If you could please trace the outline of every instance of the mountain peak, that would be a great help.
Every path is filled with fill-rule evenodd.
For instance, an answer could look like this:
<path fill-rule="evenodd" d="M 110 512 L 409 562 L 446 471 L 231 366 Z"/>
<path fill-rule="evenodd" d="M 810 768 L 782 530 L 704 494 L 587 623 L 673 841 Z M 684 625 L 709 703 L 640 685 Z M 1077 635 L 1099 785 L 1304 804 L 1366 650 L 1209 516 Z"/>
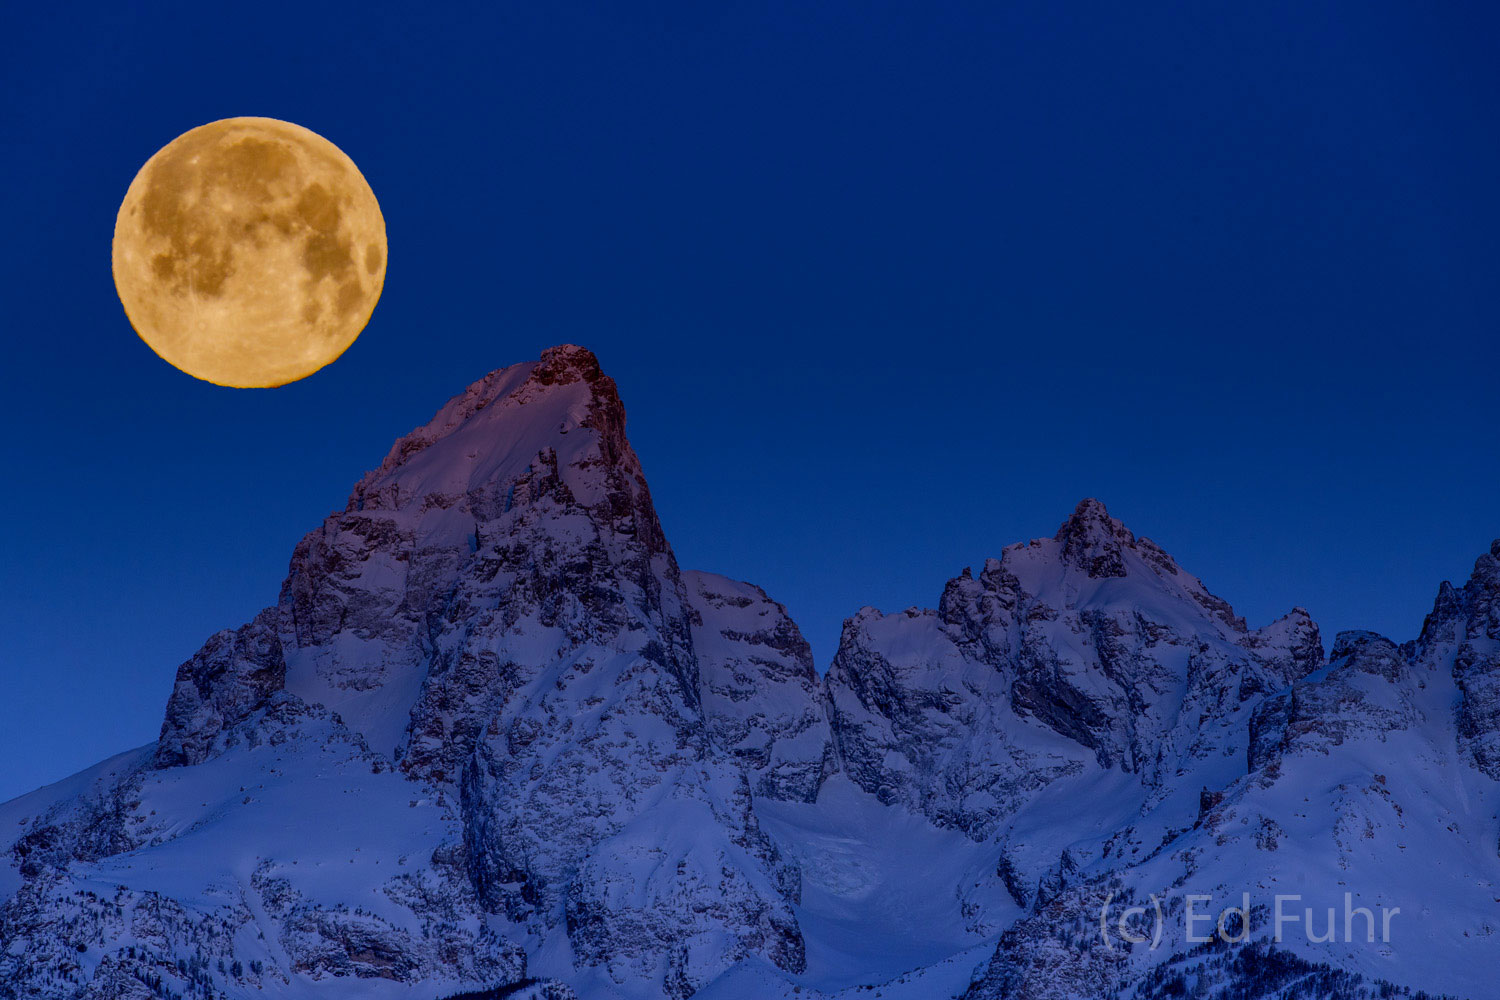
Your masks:
<path fill-rule="evenodd" d="M 596 355 L 587 348 L 572 344 L 561 344 L 543 350 L 535 372 L 537 377 L 545 382 L 568 382 L 581 378 L 588 382 L 605 378 Z"/>
<path fill-rule="evenodd" d="M 1470 581 L 1470 586 L 1476 589 L 1483 589 L 1491 593 L 1500 592 L 1500 539 L 1496 539 L 1491 544 L 1487 554 L 1483 554 L 1476 560 Z"/>
<path fill-rule="evenodd" d="M 1396 649 L 1396 644 L 1388 638 L 1374 631 L 1357 629 L 1340 631 L 1336 634 L 1330 659 L 1337 659 L 1355 655 L 1370 649 Z"/>
<path fill-rule="evenodd" d="M 396 507 L 428 495 L 456 496 L 480 488 L 492 488 L 522 478 L 544 454 L 559 467 L 628 464 L 635 463 L 624 435 L 625 412 L 613 379 L 604 374 L 595 355 L 585 348 L 567 344 L 546 349 L 538 360 L 509 366 L 489 373 L 449 400 L 428 422 L 397 439 L 379 466 L 363 476 L 351 495 L 347 510 L 364 510 L 367 506 Z"/>
<path fill-rule="evenodd" d="M 1132 577 L 1145 581 L 1155 577 L 1163 593 L 1186 596 L 1234 631 L 1244 633 L 1248 627 L 1227 602 L 1211 593 L 1199 579 L 1185 572 L 1170 554 L 1146 536 L 1137 536 L 1120 521 L 1110 515 L 1104 504 L 1096 498 L 1085 498 L 1051 538 L 1006 547 L 1002 561 L 1012 574 L 1032 581 L 1031 586 L 1043 586 L 1048 564 L 1060 563 L 1064 568 L 1101 582 Z"/>
<path fill-rule="evenodd" d="M 1500 539 L 1496 539 L 1476 560 L 1469 580 L 1462 587 L 1454 587 L 1449 581 L 1442 582 L 1432 610 L 1425 618 L 1419 641 L 1427 644 L 1455 638 L 1454 627 L 1466 634 L 1470 631 L 1492 635 L 1500 632 Z"/>
<path fill-rule="evenodd" d="M 1062 525 L 1054 537 L 1061 544 L 1064 561 L 1085 571 L 1090 578 L 1124 577 L 1127 572 L 1121 548 L 1135 545 L 1135 536 L 1120 521 L 1110 516 L 1104 504 L 1095 498 L 1086 498 L 1078 504 L 1073 513 Z"/>

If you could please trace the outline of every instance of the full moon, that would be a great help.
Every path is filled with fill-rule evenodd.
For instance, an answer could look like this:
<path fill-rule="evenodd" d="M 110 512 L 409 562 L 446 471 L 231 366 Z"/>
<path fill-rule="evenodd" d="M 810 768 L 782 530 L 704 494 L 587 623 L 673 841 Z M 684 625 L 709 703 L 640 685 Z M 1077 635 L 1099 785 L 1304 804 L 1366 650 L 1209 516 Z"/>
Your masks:
<path fill-rule="evenodd" d="M 304 378 L 338 358 L 364 330 L 383 288 L 387 248 L 384 221 L 373 192 L 350 158 L 325 138 L 298 125 L 269 118 L 241 117 L 212 122 L 184 133 L 153 155 L 134 178 L 119 209 L 113 240 L 113 274 L 119 296 L 135 332 L 164 360 L 196 378 L 231 387 L 271 387 Z"/>

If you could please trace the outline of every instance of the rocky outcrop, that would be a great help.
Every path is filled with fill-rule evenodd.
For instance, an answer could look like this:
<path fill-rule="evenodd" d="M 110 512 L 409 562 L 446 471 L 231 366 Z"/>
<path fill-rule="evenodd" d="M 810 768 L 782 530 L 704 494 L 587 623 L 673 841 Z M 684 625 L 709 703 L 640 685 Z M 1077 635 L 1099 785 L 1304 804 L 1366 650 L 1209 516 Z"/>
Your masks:
<path fill-rule="evenodd" d="M 866 609 L 848 622 L 826 681 L 837 750 L 853 780 L 883 801 L 900 801 L 977 838 L 987 837 L 1037 789 L 1089 767 L 1124 770 L 1154 789 L 1199 761 L 1218 756 L 1229 731 L 1243 725 L 1256 694 L 1282 688 L 1316 668 L 1323 658 L 1318 630 L 1301 608 L 1256 632 L 1151 541 L 1137 538 L 1095 500 L 1085 500 L 1054 537 L 1010 547 L 976 576 L 967 571 L 947 584 L 937 612 L 912 610 L 893 616 Z"/>
<path fill-rule="evenodd" d="M 1367 631 L 1348 631 L 1336 636 L 1327 674 L 1318 680 L 1300 683 L 1263 701 L 1256 709 L 1249 722 L 1248 770 L 1259 771 L 1271 766 L 1289 751 L 1328 753 L 1346 741 L 1408 727 L 1420 719 L 1410 688 L 1402 682 L 1409 674 L 1404 653 L 1387 638 Z"/>
<path fill-rule="evenodd" d="M 839 647 L 828 674 L 826 699 L 841 767 L 854 783 L 886 804 L 902 804 L 979 841 L 986 838 L 1034 792 L 1059 776 L 1077 772 L 1088 757 L 1083 748 L 1020 720 L 1010 706 L 1005 675 L 958 640 L 936 612 L 914 610 L 887 616 L 867 607 L 845 624 Z"/>
<path fill-rule="evenodd" d="M 1443 582 L 1432 611 L 1425 621 L 1414 652 L 1418 660 L 1430 669 L 1441 669 L 1449 663 L 1461 695 L 1457 716 L 1458 737 L 1478 767 L 1491 777 L 1500 780 L 1500 539 L 1477 559 L 1471 577 L 1461 589 Z"/>
<path fill-rule="evenodd" d="M 282 617 L 278 608 L 270 608 L 237 630 L 225 630 L 212 637 L 195 655 L 178 669 L 176 683 L 168 702 L 155 757 L 160 767 L 197 764 L 208 757 L 219 733 L 247 718 L 285 685 L 286 665 L 279 629 Z"/>
<path fill-rule="evenodd" d="M 757 796 L 812 802 L 835 766 L 830 729 L 823 709 L 821 680 L 814 667 L 811 648 L 782 605 L 771 600 L 760 588 L 711 574 L 692 572 L 682 574 L 693 618 L 692 633 L 700 670 L 700 697 L 713 745 L 730 755 L 749 776 Z"/>
<path fill-rule="evenodd" d="M 1320 630 L 1306 609 L 1298 607 L 1281 618 L 1262 628 L 1246 634 L 1238 643 L 1254 656 L 1252 667 L 1243 673 L 1238 690 L 1239 701 L 1276 692 L 1311 674 L 1324 663 L 1324 654 Z"/>

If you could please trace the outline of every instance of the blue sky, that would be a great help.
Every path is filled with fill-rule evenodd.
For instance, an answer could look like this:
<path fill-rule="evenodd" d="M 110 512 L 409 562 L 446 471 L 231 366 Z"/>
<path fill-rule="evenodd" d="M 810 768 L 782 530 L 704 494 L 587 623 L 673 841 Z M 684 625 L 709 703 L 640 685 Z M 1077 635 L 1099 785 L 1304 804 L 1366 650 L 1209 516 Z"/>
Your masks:
<path fill-rule="evenodd" d="M 682 564 L 753 580 L 788 605 L 827 666 L 842 619 L 862 606 L 932 605 L 948 577 L 1015 541 L 1052 533 L 1081 497 L 1096 495 L 1259 625 L 1300 603 L 1324 626 L 1414 635 L 1441 579 L 1461 579 L 1500 528 L 1496 329 L 1500 329 L 1500 78 L 1493 7 L 1396 3 L 966 4 L 562 3 L 381 11 L 368 5 L 31 5 L 7 9 L 0 47 L 4 108 L 1 410 L 0 799 L 154 738 L 176 666 L 210 634 L 273 602 L 292 547 L 403 434 L 476 377 L 563 341 L 591 346 L 618 381 L 665 526 Z M 321 132 L 355 158 L 382 203 L 391 241 L 388 284 L 370 327 L 339 363 L 277 391 L 234 391 L 195 381 L 160 362 L 132 333 L 111 286 L 109 244 L 117 204 L 140 163 L 182 130 L 233 114 L 286 118 Z"/>

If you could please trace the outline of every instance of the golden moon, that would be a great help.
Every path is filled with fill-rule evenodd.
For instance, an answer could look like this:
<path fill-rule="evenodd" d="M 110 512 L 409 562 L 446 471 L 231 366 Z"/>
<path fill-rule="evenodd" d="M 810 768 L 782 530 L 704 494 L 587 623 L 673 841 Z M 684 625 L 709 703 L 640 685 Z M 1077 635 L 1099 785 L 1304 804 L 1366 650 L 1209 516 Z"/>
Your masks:
<path fill-rule="evenodd" d="M 349 157 L 331 142 L 301 126 L 269 118 L 241 117 L 212 122 L 184 133 L 153 155 L 134 178 L 119 209 L 113 240 L 113 274 L 119 296 L 135 332 L 164 360 L 196 378 L 232 387 L 271 387 L 304 378 L 338 358 L 365 328 L 383 288 L 387 251 L 385 224 L 373 191 Z"/>

